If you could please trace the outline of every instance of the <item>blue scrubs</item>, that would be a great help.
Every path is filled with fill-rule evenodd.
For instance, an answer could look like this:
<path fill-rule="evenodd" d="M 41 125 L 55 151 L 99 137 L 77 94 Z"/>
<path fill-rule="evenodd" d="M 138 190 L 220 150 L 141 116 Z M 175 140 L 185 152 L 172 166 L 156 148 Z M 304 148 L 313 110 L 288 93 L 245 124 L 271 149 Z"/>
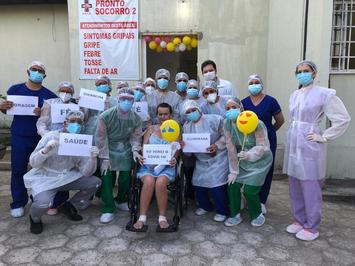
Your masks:
<path fill-rule="evenodd" d="M 15 115 L 11 127 L 11 168 L 12 172 L 11 179 L 11 190 L 13 202 L 11 204 L 12 209 L 23 207 L 28 203 L 28 196 L 27 191 L 24 185 L 23 176 L 27 171 L 27 167 L 29 160 L 31 154 L 37 145 L 41 137 L 37 133 L 36 123 L 39 117 L 35 116 L 29 116 Z M 52 92 L 44 87 L 36 91 L 31 90 L 23 83 L 22 83 L 10 87 L 7 92 L 8 95 L 34 96 L 38 97 L 38 106 L 42 107 L 44 100 L 58 97 Z"/>
<path fill-rule="evenodd" d="M 275 156 L 277 145 L 277 138 L 276 131 L 272 123 L 273 116 L 274 116 L 281 112 L 281 108 L 279 104 L 276 99 L 266 94 L 264 98 L 256 107 L 252 102 L 250 97 L 247 97 L 241 101 L 245 110 L 249 110 L 255 112 L 260 120 L 263 121 L 267 129 L 270 146 L 273 156 L 273 161 L 269 171 L 266 177 L 264 184 L 261 189 L 259 194 L 261 203 L 265 204 L 267 200 L 270 191 L 273 173 Z"/>

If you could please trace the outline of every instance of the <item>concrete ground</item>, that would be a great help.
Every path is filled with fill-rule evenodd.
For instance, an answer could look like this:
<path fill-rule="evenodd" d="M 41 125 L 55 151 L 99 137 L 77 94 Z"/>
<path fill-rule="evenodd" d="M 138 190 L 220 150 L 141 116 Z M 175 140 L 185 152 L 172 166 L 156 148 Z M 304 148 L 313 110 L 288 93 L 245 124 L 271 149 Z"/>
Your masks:
<path fill-rule="evenodd" d="M 158 265 L 311 265 L 355 265 L 355 205 L 351 202 L 325 200 L 319 239 L 313 242 L 303 242 L 285 232 L 285 228 L 292 220 L 290 214 L 287 180 L 274 180 L 269 203 L 266 224 L 260 228 L 252 228 L 246 212 L 242 212 L 244 222 L 236 227 L 228 228 L 212 220 L 213 214 L 197 218 L 193 213 L 194 206 L 190 207 L 186 216 L 182 219 L 179 232 L 168 234 L 159 234 L 155 232 L 156 222 L 156 208 L 151 209 L 152 216 L 148 220 L 149 229 L 147 233 L 140 234 L 129 232 L 124 229 L 129 217 L 128 213 L 119 212 L 114 222 L 108 225 L 101 225 L 98 220 L 99 214 L 99 203 L 96 199 L 90 208 L 82 212 L 85 221 L 79 222 L 71 222 L 61 215 L 43 217 L 44 231 L 41 235 L 34 235 L 29 232 L 28 207 L 25 217 L 15 219 L 10 217 L 9 210 L 10 197 L 9 178 L 10 172 L 2 171 L 0 175 L 0 265 Z"/>

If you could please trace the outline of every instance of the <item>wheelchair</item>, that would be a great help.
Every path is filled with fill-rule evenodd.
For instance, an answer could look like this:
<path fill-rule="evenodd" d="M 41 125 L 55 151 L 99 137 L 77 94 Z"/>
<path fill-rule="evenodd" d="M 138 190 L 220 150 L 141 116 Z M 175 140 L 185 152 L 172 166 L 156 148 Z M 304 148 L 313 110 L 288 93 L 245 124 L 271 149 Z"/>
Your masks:
<path fill-rule="evenodd" d="M 175 170 L 176 178 L 174 182 L 170 183 L 167 188 L 168 190 L 168 204 L 171 203 L 174 207 L 174 215 L 172 219 L 172 222 L 168 228 L 162 229 L 158 224 L 156 231 L 161 233 L 166 232 L 177 232 L 178 230 L 180 220 L 183 216 L 187 208 L 187 190 L 186 181 L 183 169 L 182 160 L 179 158 Z M 142 229 L 136 229 L 133 225 L 137 222 L 138 218 L 140 198 L 141 194 L 141 189 L 143 185 L 142 181 L 136 176 L 139 165 L 136 162 L 133 166 L 130 179 L 128 195 L 128 206 L 130 210 L 130 220 L 126 226 L 126 230 L 133 232 L 146 232 L 149 226 L 144 225 Z"/>

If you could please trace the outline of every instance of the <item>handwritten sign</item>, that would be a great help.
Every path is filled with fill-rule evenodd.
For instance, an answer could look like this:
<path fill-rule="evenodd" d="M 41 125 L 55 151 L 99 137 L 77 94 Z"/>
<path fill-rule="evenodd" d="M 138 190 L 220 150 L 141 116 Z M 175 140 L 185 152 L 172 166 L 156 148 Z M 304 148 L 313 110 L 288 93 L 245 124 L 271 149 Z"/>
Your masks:
<path fill-rule="evenodd" d="M 102 111 L 104 111 L 105 107 L 106 94 L 97 91 L 85 89 L 82 88 L 80 91 L 80 97 L 78 105 L 81 107 Z"/>
<path fill-rule="evenodd" d="M 91 135 L 78 134 L 64 133 L 60 133 L 59 140 L 59 142 L 58 155 L 75 156 L 81 156 L 86 157 L 90 156 L 90 150 L 92 146 L 92 140 L 93 136 Z"/>
<path fill-rule="evenodd" d="M 8 101 L 12 101 L 13 102 L 13 106 L 11 109 L 7 110 L 7 114 L 10 115 L 24 115 L 35 116 L 34 112 L 33 112 L 36 107 L 38 107 L 38 97 L 34 96 L 26 96 L 12 95 L 8 95 L 7 98 Z"/>
<path fill-rule="evenodd" d="M 172 156 L 171 145 L 169 144 L 163 145 L 165 144 L 147 144 L 143 145 L 143 156 L 145 159 L 145 164 L 148 165 L 169 165 L 169 161 L 170 161 Z"/>
<path fill-rule="evenodd" d="M 196 133 L 192 134 L 183 134 L 183 140 L 185 144 L 183 150 L 183 152 L 190 153 L 208 153 L 207 149 L 210 145 L 210 134 L 207 134 Z"/>
<path fill-rule="evenodd" d="M 79 106 L 76 104 L 52 104 L 51 107 L 51 117 L 52 123 L 63 123 L 65 120 L 67 114 L 71 111 L 77 111 L 79 110 Z"/>
<path fill-rule="evenodd" d="M 132 106 L 133 110 L 134 111 L 143 119 L 147 117 L 148 115 L 148 103 L 146 102 L 134 102 L 133 107 Z"/>

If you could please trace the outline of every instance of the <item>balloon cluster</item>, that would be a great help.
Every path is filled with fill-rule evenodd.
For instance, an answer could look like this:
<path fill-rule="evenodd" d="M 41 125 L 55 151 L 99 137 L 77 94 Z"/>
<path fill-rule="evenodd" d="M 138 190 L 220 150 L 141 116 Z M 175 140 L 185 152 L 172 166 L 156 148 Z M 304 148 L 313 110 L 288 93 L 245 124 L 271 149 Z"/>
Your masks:
<path fill-rule="evenodd" d="M 151 50 L 155 50 L 157 52 L 167 51 L 168 52 L 179 52 L 190 51 L 198 46 L 198 42 L 197 38 L 198 37 L 185 35 L 186 36 L 145 36 L 144 39 L 145 41 L 148 45 Z"/>

